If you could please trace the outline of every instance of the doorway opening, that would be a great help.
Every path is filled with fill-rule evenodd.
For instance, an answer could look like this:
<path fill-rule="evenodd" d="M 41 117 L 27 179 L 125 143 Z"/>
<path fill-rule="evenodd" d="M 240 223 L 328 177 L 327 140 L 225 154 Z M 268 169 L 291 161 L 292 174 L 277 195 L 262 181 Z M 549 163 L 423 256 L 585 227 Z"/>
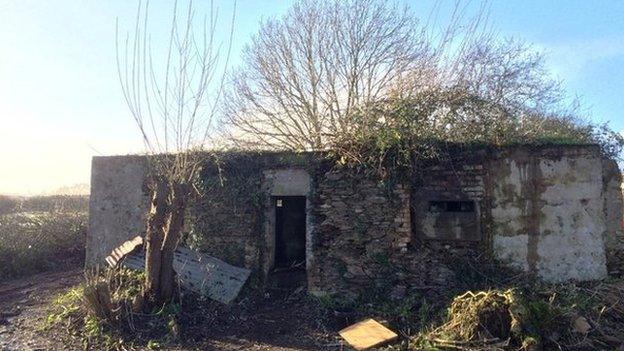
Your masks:
<path fill-rule="evenodd" d="M 306 196 L 280 196 L 274 197 L 275 215 L 275 259 L 274 266 L 276 269 L 293 268 L 300 268 L 305 271 L 306 251 Z"/>

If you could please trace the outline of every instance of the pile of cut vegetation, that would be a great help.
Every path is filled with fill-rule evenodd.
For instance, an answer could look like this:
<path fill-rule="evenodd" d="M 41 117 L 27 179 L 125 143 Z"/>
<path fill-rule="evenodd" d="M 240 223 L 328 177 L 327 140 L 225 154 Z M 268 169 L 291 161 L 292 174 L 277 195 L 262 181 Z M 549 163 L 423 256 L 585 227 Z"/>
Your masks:
<path fill-rule="evenodd" d="M 474 292 L 469 291 L 454 298 L 448 310 L 448 321 L 428 334 L 428 339 L 441 346 L 452 346 L 463 345 L 467 346 L 482 345 L 507 345 L 513 331 L 518 331 L 520 321 L 514 309 L 518 307 L 517 302 L 518 298 L 512 290 L 501 291 L 497 290 Z"/>
<path fill-rule="evenodd" d="M 410 349 L 417 350 L 531 350 L 554 349 L 579 350 L 596 349 L 615 349 L 624 348 L 624 280 L 611 280 L 597 283 L 572 283 L 556 285 L 532 282 L 528 285 L 513 289 L 501 290 L 494 289 L 475 292 L 469 291 L 454 298 L 447 309 L 446 317 L 439 326 L 426 331 L 422 331 L 410 341 Z"/>

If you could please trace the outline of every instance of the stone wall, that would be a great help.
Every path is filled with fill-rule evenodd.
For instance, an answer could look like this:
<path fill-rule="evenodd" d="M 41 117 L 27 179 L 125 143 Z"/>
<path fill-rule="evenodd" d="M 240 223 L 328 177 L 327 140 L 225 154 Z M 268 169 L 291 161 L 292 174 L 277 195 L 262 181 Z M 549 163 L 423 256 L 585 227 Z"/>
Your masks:
<path fill-rule="evenodd" d="M 389 187 L 368 177 L 354 174 L 347 170 L 335 170 L 320 177 L 314 198 L 313 217 L 316 222 L 311 245 L 314 264 L 308 267 L 308 288 L 312 293 L 321 294 L 336 292 L 348 292 L 355 293 L 363 288 L 372 286 L 380 280 L 389 278 L 386 274 L 385 269 L 397 263 L 405 256 L 411 237 L 409 194 L 408 187 L 398 184 Z"/>
<path fill-rule="evenodd" d="M 310 189 L 310 177 L 305 167 L 313 169 L 317 167 L 311 154 L 271 153 L 240 153 L 220 156 L 218 169 L 214 164 L 206 163 L 202 174 L 203 182 L 202 196 L 193 203 L 189 215 L 189 239 L 186 243 L 193 248 L 198 249 L 234 265 L 241 266 L 265 273 L 271 268 L 274 255 L 274 238 L 269 234 L 272 215 L 270 202 L 271 196 L 307 195 Z"/>
<path fill-rule="evenodd" d="M 203 190 L 204 194 L 190 206 L 189 217 L 187 229 L 189 233 L 187 244 L 233 265 L 254 269 L 259 266 L 260 258 L 259 244 L 260 224 L 263 215 L 259 209 L 261 189 L 261 179 L 257 172 L 241 169 L 236 175 L 228 174 L 223 180 L 223 187 L 219 183 L 219 175 L 211 174 L 206 176 L 215 180 L 215 184 L 208 185 Z M 232 187 L 228 184 L 237 184 Z"/>

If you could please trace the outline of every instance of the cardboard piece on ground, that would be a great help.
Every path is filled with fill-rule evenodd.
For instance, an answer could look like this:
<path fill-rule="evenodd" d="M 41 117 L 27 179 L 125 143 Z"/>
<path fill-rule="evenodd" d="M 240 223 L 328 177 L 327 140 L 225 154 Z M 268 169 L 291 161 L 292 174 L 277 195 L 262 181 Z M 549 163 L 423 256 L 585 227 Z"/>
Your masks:
<path fill-rule="evenodd" d="M 384 343 L 388 342 L 398 337 L 398 335 L 378 322 L 372 319 L 368 319 L 352 325 L 340 331 L 339 330 L 339 335 L 349 343 L 349 345 L 358 350 L 364 350 L 372 347 L 379 346 Z"/>

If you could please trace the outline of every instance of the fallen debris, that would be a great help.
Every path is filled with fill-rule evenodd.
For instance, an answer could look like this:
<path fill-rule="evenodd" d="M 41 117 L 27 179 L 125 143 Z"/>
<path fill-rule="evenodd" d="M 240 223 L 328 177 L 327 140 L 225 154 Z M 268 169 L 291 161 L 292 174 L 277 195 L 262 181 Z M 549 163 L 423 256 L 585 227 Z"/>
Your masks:
<path fill-rule="evenodd" d="M 126 241 L 112 251 L 109 256 L 106 257 L 106 262 L 112 267 L 116 266 L 124 257 L 134 251 L 135 249 L 143 244 L 143 239 L 140 235 L 133 238 L 133 239 Z"/>
<path fill-rule="evenodd" d="M 485 340 L 498 341 L 509 338 L 513 329 L 518 327 L 518 322 L 512 312 L 512 307 L 515 301 L 515 296 L 513 290 L 502 291 L 496 290 L 482 291 L 475 293 L 469 291 L 462 295 L 456 297 L 449 308 L 448 313 L 449 318 L 448 322 L 439 329 L 437 334 L 451 336 L 455 338 L 454 340 L 469 341 L 481 341 Z"/>
<path fill-rule="evenodd" d="M 469 291 L 454 298 L 447 311 L 447 321 L 439 327 L 426 334 L 426 338 L 432 346 L 451 349 L 480 349 L 497 350 L 509 346 L 512 333 L 520 329 L 520 322 L 514 310 L 516 306 L 516 298 L 514 290 L 493 290 L 474 292 Z"/>
<path fill-rule="evenodd" d="M 340 331 L 339 334 L 350 345 L 357 350 L 363 350 L 381 345 L 396 339 L 398 335 L 378 322 L 373 319 L 368 319 L 352 325 Z"/>
<path fill-rule="evenodd" d="M 179 246 L 174 255 L 174 267 L 182 288 L 198 293 L 225 304 L 229 303 L 236 298 L 251 273 L 249 269 L 233 266 L 211 256 Z M 125 242 L 113 250 L 106 260 L 110 266 L 122 265 L 135 270 L 143 270 L 145 263 L 144 251 L 138 249 L 143 243 L 141 236 L 133 239 Z"/>

